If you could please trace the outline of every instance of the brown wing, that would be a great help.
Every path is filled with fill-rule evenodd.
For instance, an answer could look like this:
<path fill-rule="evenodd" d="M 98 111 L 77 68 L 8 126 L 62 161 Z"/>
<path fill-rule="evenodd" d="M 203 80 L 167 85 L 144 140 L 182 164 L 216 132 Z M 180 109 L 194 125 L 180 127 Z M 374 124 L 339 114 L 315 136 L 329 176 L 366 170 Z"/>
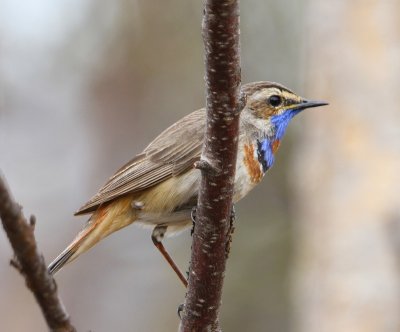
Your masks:
<path fill-rule="evenodd" d="M 140 191 L 155 185 L 168 178 L 178 175 L 183 172 L 192 167 L 194 162 L 200 159 L 201 151 L 203 140 L 206 116 L 204 109 L 200 109 L 186 116 L 165 130 L 152 142 L 147 146 L 143 152 L 135 157 L 115 173 L 94 197 L 93 197 L 74 214 L 77 215 L 93 212 L 102 204 L 110 201 L 124 194 Z"/>

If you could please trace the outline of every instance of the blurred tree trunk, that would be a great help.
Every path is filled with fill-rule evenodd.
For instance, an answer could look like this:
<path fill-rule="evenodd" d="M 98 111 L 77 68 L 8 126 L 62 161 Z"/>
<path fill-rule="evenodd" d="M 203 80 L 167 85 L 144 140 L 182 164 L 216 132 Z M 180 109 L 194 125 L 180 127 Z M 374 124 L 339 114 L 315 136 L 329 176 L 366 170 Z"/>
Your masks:
<path fill-rule="evenodd" d="M 296 258 L 294 276 L 294 331 L 320 332 L 387 331 L 400 331 L 400 275 L 399 271 L 400 205 L 400 64 L 400 1 L 326 1 L 309 0 L 308 15 L 306 80 L 308 89 L 307 96 L 326 99 L 332 105 L 327 109 L 311 111 L 304 119 L 300 142 L 296 143 L 297 160 L 293 165 L 292 180 L 297 201 L 294 211 L 297 225 Z"/>

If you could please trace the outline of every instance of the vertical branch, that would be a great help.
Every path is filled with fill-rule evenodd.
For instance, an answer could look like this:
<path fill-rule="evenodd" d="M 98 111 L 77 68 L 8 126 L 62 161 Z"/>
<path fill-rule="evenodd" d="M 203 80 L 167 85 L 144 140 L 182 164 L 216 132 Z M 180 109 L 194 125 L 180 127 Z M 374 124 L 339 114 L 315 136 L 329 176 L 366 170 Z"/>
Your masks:
<path fill-rule="evenodd" d="M 180 331 L 220 331 L 218 319 L 227 254 L 231 229 L 230 222 L 238 142 L 239 122 L 239 113 L 242 107 L 239 99 L 240 83 L 239 22 L 239 6 L 237 0 L 206 0 L 203 22 L 203 35 L 206 56 L 207 122 L 202 156 L 200 161 L 196 165 L 202 172 L 195 226 L 193 237 L 191 261 L 188 289 Z"/>
<path fill-rule="evenodd" d="M 71 324 L 68 316 L 58 296 L 56 284 L 52 276 L 48 273 L 43 257 L 38 250 L 34 236 L 34 218 L 32 218 L 29 225 L 21 211 L 21 207 L 12 199 L 4 180 L 0 176 L 0 215 L 4 229 L 12 246 L 16 259 L 12 260 L 12 265 L 16 267 L 22 274 L 25 278 L 27 286 L 33 293 L 41 309 L 50 330 L 60 332 L 71 332 L 76 330 Z"/>

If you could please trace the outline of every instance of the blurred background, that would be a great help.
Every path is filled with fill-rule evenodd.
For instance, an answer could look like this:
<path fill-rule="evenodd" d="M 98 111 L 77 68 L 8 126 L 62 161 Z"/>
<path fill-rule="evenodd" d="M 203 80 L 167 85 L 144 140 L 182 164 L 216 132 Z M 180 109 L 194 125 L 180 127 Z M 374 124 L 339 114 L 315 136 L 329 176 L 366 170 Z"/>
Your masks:
<path fill-rule="evenodd" d="M 308 110 L 292 123 L 273 168 L 259 187 L 237 205 L 236 230 L 227 269 L 221 317 L 224 331 L 390 332 L 400 330 L 400 96 L 400 0 L 359 0 L 345 1 L 287 0 L 283 1 L 249 0 L 241 3 L 242 82 L 268 80 L 280 82 L 306 97 L 330 101 L 329 108 Z M 85 222 L 85 217 L 73 217 L 73 213 L 124 163 L 137 153 L 162 130 L 184 115 L 204 105 L 203 50 L 201 35 L 202 1 L 130 1 L 58 0 L 24 1 L 0 0 L 0 168 L 26 215 L 34 214 L 37 218 L 36 234 L 39 246 L 48 263 L 69 243 Z M 78 331 L 177 331 L 177 306 L 184 301 L 185 291 L 150 241 L 150 232 L 133 226 L 109 237 L 57 275 L 59 291 Z M 8 263 L 12 253 L 5 235 L 0 231 L 0 331 L 47 331 L 39 309 L 20 276 Z M 190 251 L 190 235 L 185 234 L 166 241 L 166 245 L 183 269 L 187 268 Z"/>

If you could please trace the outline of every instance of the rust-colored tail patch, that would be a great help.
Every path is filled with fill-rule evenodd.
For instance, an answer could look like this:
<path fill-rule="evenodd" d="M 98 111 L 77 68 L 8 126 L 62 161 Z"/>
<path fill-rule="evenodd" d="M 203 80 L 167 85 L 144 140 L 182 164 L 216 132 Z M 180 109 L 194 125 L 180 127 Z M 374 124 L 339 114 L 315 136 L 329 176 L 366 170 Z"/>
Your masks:
<path fill-rule="evenodd" d="M 91 217 L 86 224 L 84 228 L 76 237 L 70 245 L 49 265 L 48 269 L 51 274 L 53 274 L 60 270 L 64 265 L 74 260 L 80 255 L 88 250 L 105 237 L 119 229 L 131 224 L 135 219 L 130 205 L 131 201 L 131 197 L 124 197 L 107 205 L 100 207 Z"/>
<path fill-rule="evenodd" d="M 107 208 L 106 207 L 99 209 L 99 211 L 89 219 L 86 225 L 83 230 L 79 233 L 73 241 L 48 267 L 49 273 L 54 274 L 58 272 L 63 266 L 77 257 L 73 257 L 77 252 L 81 245 L 87 238 L 90 234 L 96 227 L 98 225 L 103 221 L 107 213 Z"/>

